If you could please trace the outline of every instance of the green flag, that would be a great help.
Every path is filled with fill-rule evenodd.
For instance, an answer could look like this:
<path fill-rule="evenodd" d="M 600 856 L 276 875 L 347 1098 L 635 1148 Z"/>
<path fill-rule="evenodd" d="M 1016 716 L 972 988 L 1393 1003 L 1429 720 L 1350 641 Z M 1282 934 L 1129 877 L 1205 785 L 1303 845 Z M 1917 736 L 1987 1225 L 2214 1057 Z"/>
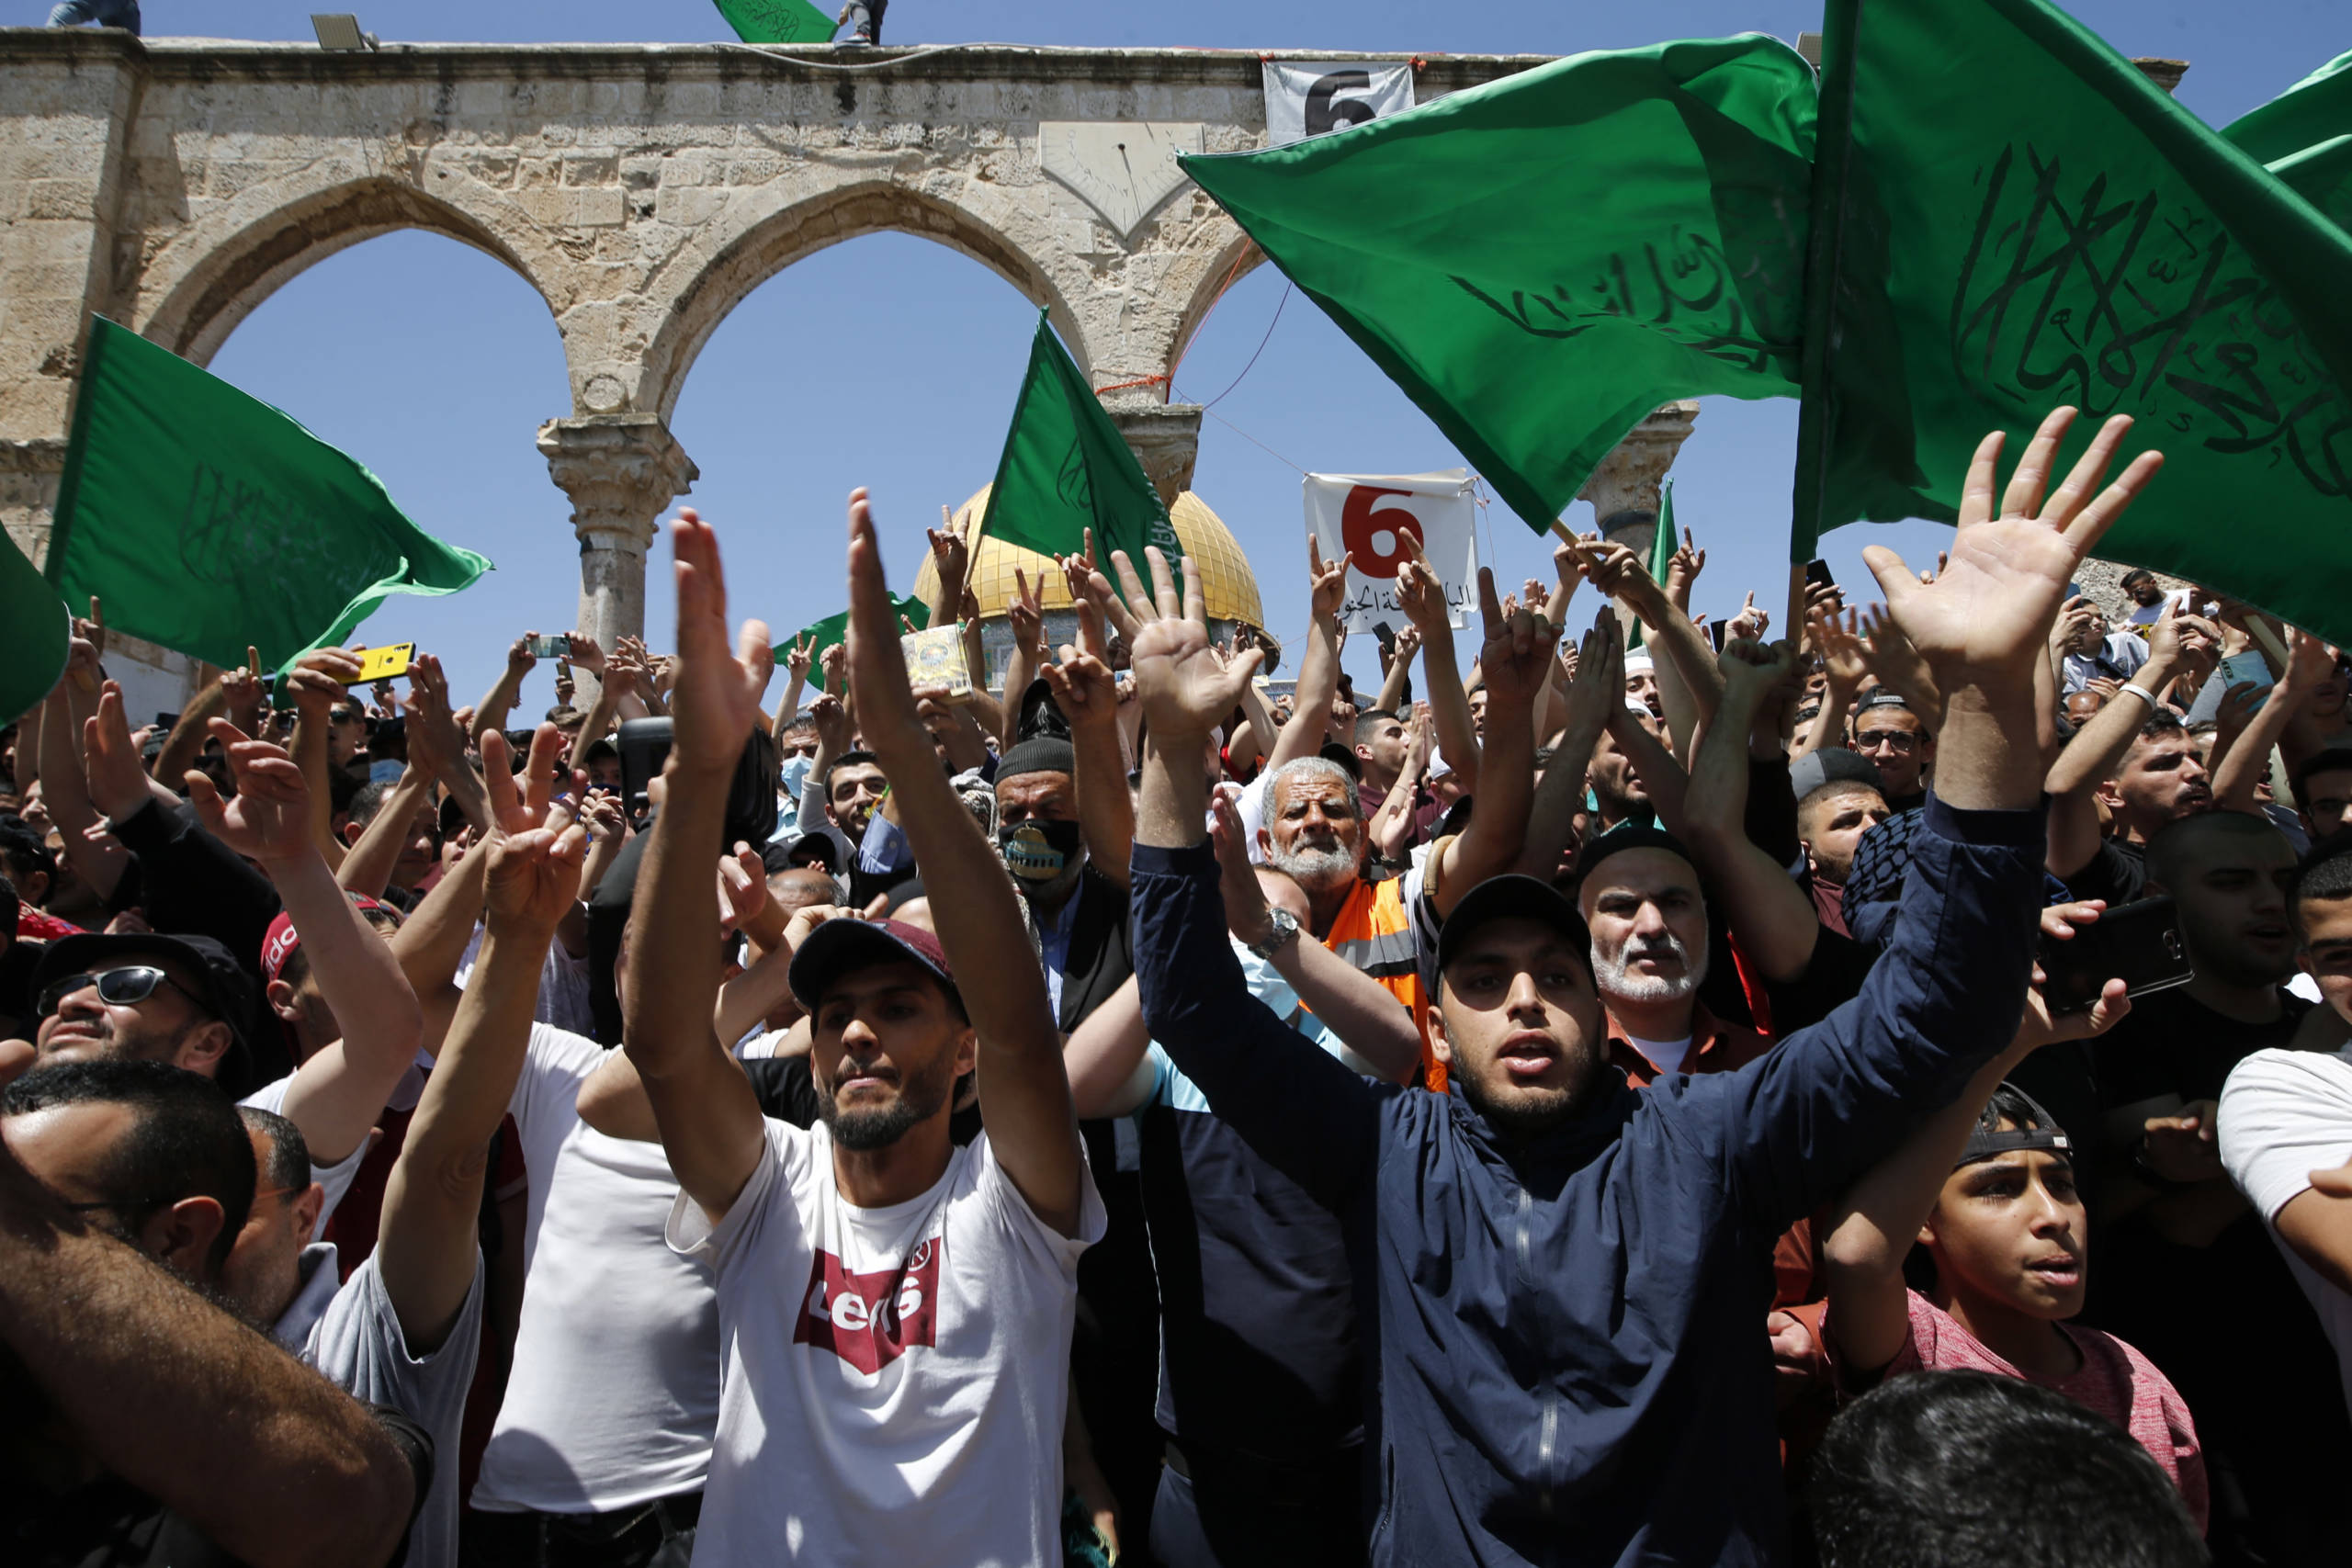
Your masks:
<path fill-rule="evenodd" d="M 2140 419 L 2132 441 L 2166 453 L 2165 473 L 2099 547 L 2101 555 L 2211 584 L 2335 640 L 2352 637 L 2352 603 L 2340 591 L 2352 561 L 2352 242 L 2096 37 L 2042 0 L 1833 0 L 1827 8 L 1809 310 L 1807 403 L 1800 441 L 1792 560 L 1811 558 L 1819 531 L 1857 518 L 1951 517 L 1973 450 L 1987 429 L 2006 429 L 2013 460 L 2047 409 L 2066 402 L 2083 410 L 2065 462 L 2114 412 Z"/>
<path fill-rule="evenodd" d="M 718 11 L 744 43 L 820 43 L 831 41 L 839 23 L 806 0 L 715 0 Z"/>
<path fill-rule="evenodd" d="M 0 724 L 12 723 L 50 693 L 63 671 L 71 632 L 71 615 L 63 602 L 11 539 L 0 536 Z"/>
<path fill-rule="evenodd" d="M 1146 573 L 1145 546 L 1158 546 L 1172 565 L 1182 550 L 1164 504 L 1089 382 L 1066 352 L 1041 311 L 1027 368 L 979 532 L 1038 552 L 1067 555 L 1083 551 L 1085 528 L 1093 528 L 1099 559 L 1107 565 L 1112 549 L 1126 551 L 1139 574 Z"/>
<path fill-rule="evenodd" d="M 1812 69 L 1784 43 L 1753 36 L 1582 54 L 1343 130 L 1255 152 L 1184 158 L 1183 167 L 1447 434 L 1531 527 L 1543 532 L 1575 497 L 1595 466 L 1639 420 L 1666 400 L 1713 393 L 1752 399 L 1794 394 L 1799 378 L 1802 274 L 1816 92 Z"/>
<path fill-rule="evenodd" d="M 825 691 L 821 661 L 825 649 L 844 642 L 850 612 L 845 610 L 802 629 L 785 644 L 777 645 L 781 650 L 797 647 L 803 638 L 812 637 L 808 684 L 819 692 Z M 930 608 L 920 597 L 892 595 L 892 602 L 902 629 L 910 620 L 917 630 L 923 628 Z"/>
<path fill-rule="evenodd" d="M 2341 228 L 2352 231 L 2352 51 L 2335 59 L 2284 94 L 2224 128 L 2221 134 L 2258 160 Z"/>
<path fill-rule="evenodd" d="M 1662 586 L 1667 582 L 1677 544 L 1672 505 L 1673 479 L 1669 477 L 1662 482 L 1661 502 L 1647 568 L 1651 579 Z M 1629 647 L 1645 646 L 1645 637 L 1637 619 L 1634 624 Z"/>
<path fill-rule="evenodd" d="M 130 331 L 100 318 L 93 320 L 48 556 L 47 577 L 71 604 L 99 595 L 110 627 L 221 666 L 241 665 L 251 644 L 268 668 L 282 668 L 306 649 L 340 641 L 385 598 L 395 593 L 447 594 L 464 589 L 492 566 L 485 558 L 430 537 L 396 507 L 374 475 L 288 417 Z"/>

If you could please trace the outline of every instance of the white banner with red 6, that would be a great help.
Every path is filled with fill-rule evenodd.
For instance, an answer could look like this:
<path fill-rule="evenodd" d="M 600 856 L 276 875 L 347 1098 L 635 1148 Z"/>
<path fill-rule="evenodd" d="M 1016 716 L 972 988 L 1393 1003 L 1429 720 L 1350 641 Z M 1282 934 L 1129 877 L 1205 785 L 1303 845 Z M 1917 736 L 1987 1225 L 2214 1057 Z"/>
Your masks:
<path fill-rule="evenodd" d="M 1413 535 L 1443 585 L 1452 627 L 1464 626 L 1476 602 L 1478 567 L 1475 534 L 1476 505 L 1469 471 L 1459 468 L 1416 475 L 1386 476 L 1307 474 L 1303 484 L 1306 526 L 1327 561 L 1346 551 L 1351 555 L 1341 623 L 1351 632 L 1370 630 L 1382 620 L 1397 626 L 1405 620 L 1395 593 L 1396 570 L 1406 557 L 1403 535 Z"/>

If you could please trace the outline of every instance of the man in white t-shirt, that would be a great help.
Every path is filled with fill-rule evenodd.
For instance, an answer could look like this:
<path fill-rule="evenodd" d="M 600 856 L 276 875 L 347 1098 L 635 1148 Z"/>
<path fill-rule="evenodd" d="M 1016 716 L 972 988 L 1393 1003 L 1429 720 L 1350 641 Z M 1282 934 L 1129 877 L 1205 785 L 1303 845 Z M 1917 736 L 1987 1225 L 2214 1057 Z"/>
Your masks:
<path fill-rule="evenodd" d="M 909 683 L 862 491 L 852 496 L 850 670 L 863 731 L 891 783 L 902 827 L 931 885 L 957 894 L 933 903 L 938 939 L 910 926 L 841 919 L 820 925 L 794 954 L 790 983 L 811 1014 L 820 1123 L 806 1133 L 767 1119 L 711 1023 L 722 954 L 709 869 L 721 851 L 726 795 L 774 664 L 763 625 L 747 624 L 740 659 L 728 654 L 724 587 L 714 535 L 689 509 L 673 527 L 679 588 L 677 675 L 664 798 L 637 883 L 624 1032 L 683 1190 L 671 1220 L 671 1243 L 717 1269 L 723 1360 L 718 1433 L 695 1551 L 702 1561 L 1045 1562 L 1058 1560 L 1061 1459 L 1077 1259 L 1105 1223 L 1085 1162 L 1045 984 L 1002 865 L 944 777 Z M 958 1150 L 947 1129 L 957 1080 L 975 1069 L 985 1087 L 988 1132 Z"/>
<path fill-rule="evenodd" d="M 2352 1407 L 2352 1044 L 2335 1050 L 2287 1048 L 2258 1051 L 2245 1057 L 2230 1074 L 2217 1113 L 2220 1154 L 2232 1179 L 2265 1221 L 2335 1350 L 2348 1409 Z M 2352 850 L 2340 850 L 2303 867 L 2292 900 L 2301 968 L 2316 981 L 2326 1007 L 2309 1013 L 2294 1044 L 2342 1037 L 2352 1016 Z"/>

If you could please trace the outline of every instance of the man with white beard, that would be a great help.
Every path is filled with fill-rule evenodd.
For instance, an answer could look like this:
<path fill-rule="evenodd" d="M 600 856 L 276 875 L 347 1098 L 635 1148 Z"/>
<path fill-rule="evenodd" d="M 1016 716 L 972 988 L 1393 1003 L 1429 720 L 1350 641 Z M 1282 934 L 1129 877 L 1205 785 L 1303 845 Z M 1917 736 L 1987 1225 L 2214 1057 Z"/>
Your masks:
<path fill-rule="evenodd" d="M 1628 825 L 1589 840 L 1577 868 L 1578 907 L 1590 931 L 1593 976 L 1608 1019 L 1607 1058 L 1638 1089 L 1667 1074 L 1731 1071 L 1763 1055 L 1774 1043 L 1768 1037 L 1716 1019 L 1698 997 L 1711 961 L 1708 912 L 1698 873 L 1680 841 L 1661 829 Z"/>

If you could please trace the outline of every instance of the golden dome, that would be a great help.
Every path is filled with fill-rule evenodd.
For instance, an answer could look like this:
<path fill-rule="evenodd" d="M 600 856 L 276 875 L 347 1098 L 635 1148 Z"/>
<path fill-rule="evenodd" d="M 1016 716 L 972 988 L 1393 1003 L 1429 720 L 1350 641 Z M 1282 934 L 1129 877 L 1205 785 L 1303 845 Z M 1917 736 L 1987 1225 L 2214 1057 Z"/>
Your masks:
<path fill-rule="evenodd" d="M 1261 596 L 1247 558 L 1221 519 L 1192 491 L 1180 492 L 1170 511 L 1171 521 L 1187 555 L 1197 561 L 1202 574 L 1206 615 L 1211 622 L 1227 621 L 1264 627 Z M 991 487 L 984 486 L 955 515 L 954 525 L 971 549 L 968 577 L 983 622 L 1001 618 L 1016 591 L 1014 573 L 1018 568 L 1040 592 L 1041 607 L 1047 611 L 1072 607 L 1065 579 L 1049 557 L 992 536 L 976 536 Z M 933 558 L 926 552 L 912 590 L 914 596 L 929 602 L 939 591 Z"/>

